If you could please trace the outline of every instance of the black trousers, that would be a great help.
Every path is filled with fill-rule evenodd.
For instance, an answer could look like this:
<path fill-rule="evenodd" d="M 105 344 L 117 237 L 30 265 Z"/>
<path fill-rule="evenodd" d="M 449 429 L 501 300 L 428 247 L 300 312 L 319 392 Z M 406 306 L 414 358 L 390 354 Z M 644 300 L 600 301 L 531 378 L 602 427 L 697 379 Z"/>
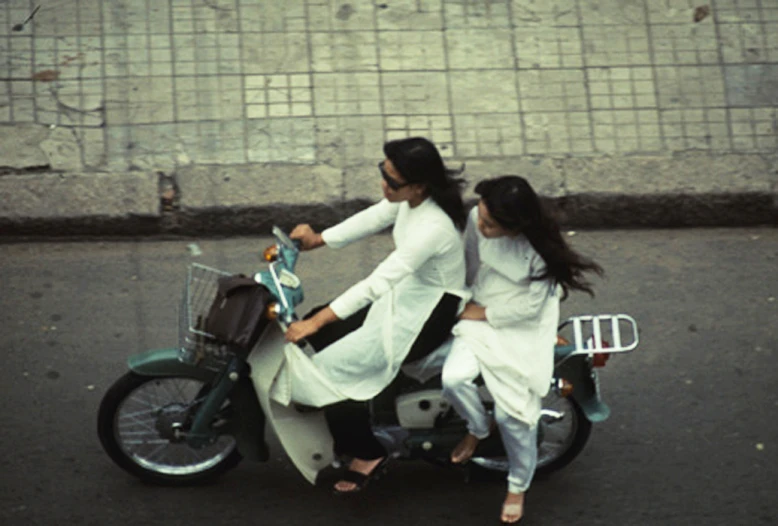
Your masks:
<path fill-rule="evenodd" d="M 330 405 L 324 408 L 326 420 L 334 440 L 334 448 L 336 455 L 348 456 L 366 460 L 377 459 L 388 455 L 385 449 L 372 433 L 368 402 L 349 400 Z M 431 314 L 414 342 L 404 363 L 412 362 L 422 358 L 436 349 L 448 338 L 457 319 L 456 315 L 461 297 L 450 294 L 445 294 Z M 360 327 L 366 318 L 369 307 L 366 307 L 345 320 L 340 320 L 326 326 L 316 334 L 307 339 L 317 352 Z M 310 312 L 306 319 L 325 307 L 321 306 Z"/>

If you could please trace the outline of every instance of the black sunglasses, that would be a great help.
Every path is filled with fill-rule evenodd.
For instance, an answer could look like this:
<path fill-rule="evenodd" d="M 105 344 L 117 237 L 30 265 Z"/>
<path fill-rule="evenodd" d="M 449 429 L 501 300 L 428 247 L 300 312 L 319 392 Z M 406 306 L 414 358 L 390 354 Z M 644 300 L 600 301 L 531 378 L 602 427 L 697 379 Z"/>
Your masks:
<path fill-rule="evenodd" d="M 396 191 L 412 183 L 409 182 L 403 183 L 399 182 L 389 176 L 384 167 L 384 161 L 377 164 L 382 177 L 390 188 L 395 191 Z"/>

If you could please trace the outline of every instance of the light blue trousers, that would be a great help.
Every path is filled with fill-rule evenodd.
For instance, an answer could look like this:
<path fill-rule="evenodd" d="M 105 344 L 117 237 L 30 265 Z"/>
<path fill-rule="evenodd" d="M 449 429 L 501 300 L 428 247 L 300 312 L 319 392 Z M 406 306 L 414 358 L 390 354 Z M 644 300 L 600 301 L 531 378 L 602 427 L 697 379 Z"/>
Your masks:
<path fill-rule="evenodd" d="M 442 375 L 443 393 L 458 413 L 468 423 L 468 432 L 479 439 L 489 437 L 492 418 L 487 412 L 482 402 L 474 381 L 480 374 L 480 365 L 477 358 L 461 340 L 455 340 L 450 353 L 443 367 Z M 500 433 L 509 460 L 508 491 L 512 493 L 522 493 L 527 490 L 534 474 L 537 462 L 537 428 L 513 417 L 495 404 L 494 418 Z"/>

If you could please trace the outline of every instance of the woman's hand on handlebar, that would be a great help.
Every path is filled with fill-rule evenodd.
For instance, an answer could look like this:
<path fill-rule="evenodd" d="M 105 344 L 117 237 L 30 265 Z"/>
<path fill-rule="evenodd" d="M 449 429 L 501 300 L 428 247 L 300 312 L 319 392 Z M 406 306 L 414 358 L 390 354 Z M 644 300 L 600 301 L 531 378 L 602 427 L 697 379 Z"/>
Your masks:
<path fill-rule="evenodd" d="M 301 243 L 301 248 L 303 251 L 317 248 L 324 245 L 325 243 L 320 234 L 315 232 L 309 224 L 299 224 L 294 228 L 290 234 L 290 238 L 294 240 L 299 240 Z"/>
<path fill-rule="evenodd" d="M 297 343 L 301 340 L 316 333 L 324 326 L 339 319 L 331 308 L 327 306 L 310 318 L 295 322 L 289 325 L 285 334 L 286 340 L 293 343 Z"/>
<path fill-rule="evenodd" d="M 292 343 L 297 343 L 309 336 L 316 333 L 320 328 L 318 324 L 311 319 L 298 321 L 289 325 L 285 334 L 286 340 Z"/>

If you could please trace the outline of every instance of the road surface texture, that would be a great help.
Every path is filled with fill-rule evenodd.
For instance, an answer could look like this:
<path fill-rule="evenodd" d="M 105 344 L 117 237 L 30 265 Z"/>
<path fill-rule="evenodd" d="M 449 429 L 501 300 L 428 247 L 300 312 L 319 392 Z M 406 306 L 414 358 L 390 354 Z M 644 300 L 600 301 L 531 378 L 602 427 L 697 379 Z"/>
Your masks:
<path fill-rule="evenodd" d="M 250 272 L 259 266 L 257 252 L 270 242 L 266 237 L 161 241 L 26 243 L 0 245 L 0 325 L 4 363 L 0 369 L 2 434 L 0 438 L 0 523 L 10 526 L 69 524 L 101 526 L 151 524 L 177 526 L 265 524 L 274 525 L 477 525 L 497 523 L 504 482 L 465 481 L 461 473 L 417 462 L 395 463 L 387 475 L 355 498 L 336 498 L 327 487 L 312 487 L 297 473 L 273 439 L 271 460 L 266 464 L 242 464 L 210 486 L 179 489 L 145 486 L 123 472 L 102 452 L 96 433 L 96 411 L 103 393 L 124 370 L 126 356 L 150 348 L 176 345 L 176 308 L 187 262 L 196 261 L 237 272 Z M 563 315 L 629 312 L 641 326 L 641 346 L 631 354 L 613 357 L 601 372 L 603 395 L 612 408 L 612 418 L 595 426 L 588 446 L 573 464 L 547 478 L 535 481 L 527 497 L 525 525 L 715 526 L 776 524 L 778 516 L 775 497 L 778 486 L 778 396 L 775 360 L 778 349 L 778 232 L 771 228 L 577 232 L 568 238 L 575 247 L 599 261 L 606 268 L 607 278 L 596 282 L 596 299 L 575 293 L 563 306 Z M 333 297 L 371 269 L 390 249 L 390 237 L 378 236 L 338 251 L 325 248 L 303 255 L 298 268 L 308 297 L 301 311 Z"/>

